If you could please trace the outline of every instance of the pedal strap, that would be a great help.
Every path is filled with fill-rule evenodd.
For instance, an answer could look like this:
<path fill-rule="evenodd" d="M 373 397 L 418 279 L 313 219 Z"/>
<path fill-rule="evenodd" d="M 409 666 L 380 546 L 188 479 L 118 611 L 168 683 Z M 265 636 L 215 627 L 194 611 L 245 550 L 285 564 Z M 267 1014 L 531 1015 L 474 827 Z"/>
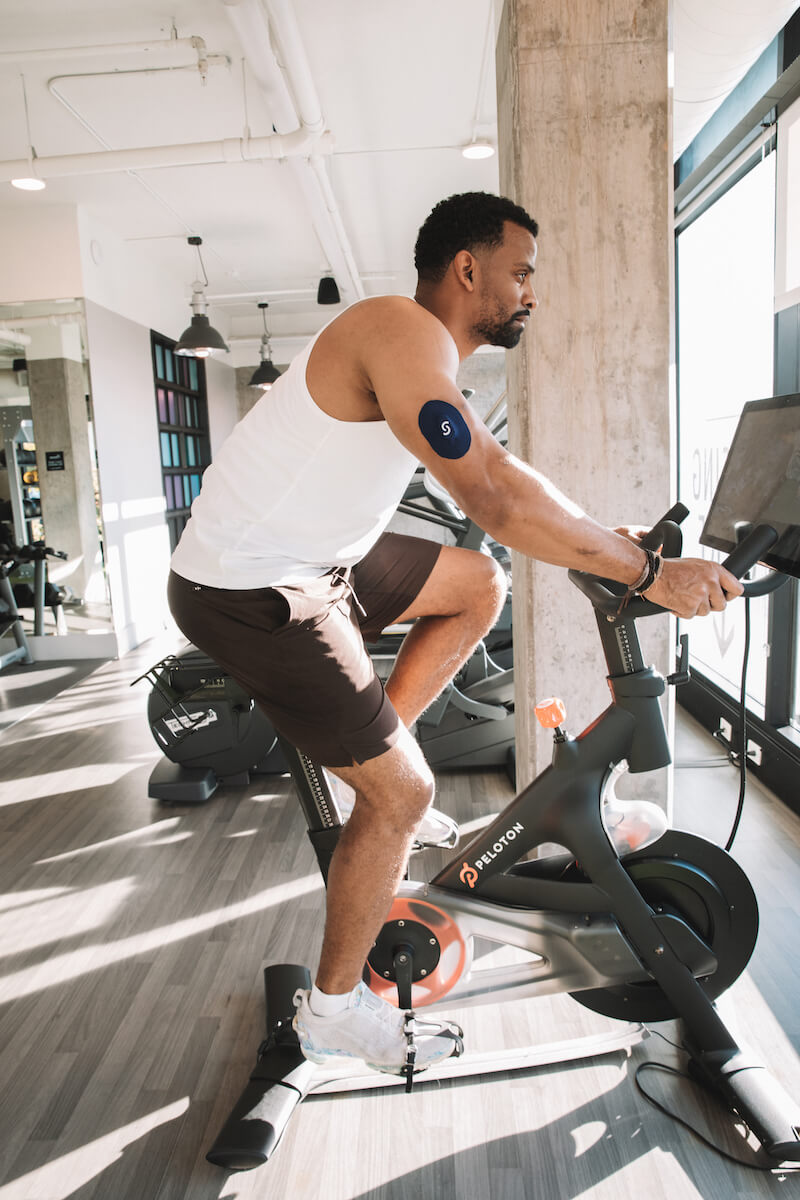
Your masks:
<path fill-rule="evenodd" d="M 406 1060 L 401 1072 L 406 1081 L 405 1091 L 409 1094 L 412 1090 L 417 1049 L 414 1037 L 416 1030 L 416 1016 L 414 1010 L 410 1009 L 405 1014 L 403 1031 L 406 1038 Z"/>

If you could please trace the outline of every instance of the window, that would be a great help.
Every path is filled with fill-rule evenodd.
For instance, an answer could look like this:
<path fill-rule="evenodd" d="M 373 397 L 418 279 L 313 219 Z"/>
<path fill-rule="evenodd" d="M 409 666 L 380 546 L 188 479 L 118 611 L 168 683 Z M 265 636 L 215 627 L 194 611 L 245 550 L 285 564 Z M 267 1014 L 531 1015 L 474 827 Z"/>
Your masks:
<path fill-rule="evenodd" d="M 776 130 L 772 91 L 763 93 L 762 117 L 743 140 L 734 119 L 743 109 L 735 89 L 727 140 L 712 142 L 721 130 L 707 126 L 687 153 L 686 164 L 676 164 L 676 268 L 679 495 L 693 511 L 685 526 L 685 553 L 711 554 L 698 545 L 698 536 L 744 402 L 800 392 L 800 239 L 797 210 L 800 181 L 800 101 L 791 89 L 778 107 Z M 800 751 L 800 588 L 795 579 L 769 597 L 753 600 L 747 695 L 748 756 L 752 770 L 790 806 L 800 813 L 797 785 Z M 737 601 L 720 614 L 690 624 L 692 680 L 678 692 L 678 701 L 706 727 L 738 748 L 742 722 L 738 701 L 744 634 L 744 605 Z"/>
<path fill-rule="evenodd" d="M 713 552 L 698 545 L 698 540 L 743 404 L 773 395 L 775 154 L 768 154 L 679 234 L 677 241 L 678 288 L 679 404 L 679 494 L 692 511 L 684 526 L 685 554 L 711 557 Z M 723 612 L 694 623 L 689 630 L 693 665 L 732 696 L 738 695 L 744 634 L 743 606 L 732 605 Z M 764 716 L 768 604 L 753 604 L 753 652 L 748 680 L 748 698 L 755 711 Z"/>
<path fill-rule="evenodd" d="M 162 476 L 171 548 L 175 548 L 189 516 L 190 507 L 200 490 L 202 474 L 210 459 L 204 363 L 195 358 L 173 354 L 174 342 L 152 332 L 151 337 Z"/>

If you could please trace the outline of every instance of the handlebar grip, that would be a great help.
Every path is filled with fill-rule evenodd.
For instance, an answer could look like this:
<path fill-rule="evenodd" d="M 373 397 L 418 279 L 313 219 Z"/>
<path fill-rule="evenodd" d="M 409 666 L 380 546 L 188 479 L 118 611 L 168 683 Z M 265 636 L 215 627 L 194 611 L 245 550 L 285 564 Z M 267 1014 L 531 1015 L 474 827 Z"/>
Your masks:
<path fill-rule="evenodd" d="M 683 504 L 679 502 L 673 505 L 670 509 L 652 528 L 641 540 L 641 544 L 645 549 L 656 550 L 662 542 L 661 527 L 668 523 L 679 525 L 684 521 L 689 514 L 689 509 Z"/>
<path fill-rule="evenodd" d="M 759 524 L 753 529 L 724 561 L 722 565 L 732 574 L 738 578 L 745 574 L 774 544 L 778 539 L 778 533 L 773 527 L 765 524 Z"/>
<path fill-rule="evenodd" d="M 663 544 L 665 557 L 679 558 L 682 546 L 682 536 L 679 525 L 689 514 L 689 509 L 679 502 L 672 506 L 641 540 L 640 544 L 645 548 L 654 550 Z M 596 609 L 611 617 L 617 613 L 626 590 L 624 585 L 618 585 L 590 574 L 571 569 L 567 573 L 569 578 L 587 597 Z M 659 607 L 640 598 L 635 601 L 637 611 L 629 607 L 628 612 L 659 612 Z"/>

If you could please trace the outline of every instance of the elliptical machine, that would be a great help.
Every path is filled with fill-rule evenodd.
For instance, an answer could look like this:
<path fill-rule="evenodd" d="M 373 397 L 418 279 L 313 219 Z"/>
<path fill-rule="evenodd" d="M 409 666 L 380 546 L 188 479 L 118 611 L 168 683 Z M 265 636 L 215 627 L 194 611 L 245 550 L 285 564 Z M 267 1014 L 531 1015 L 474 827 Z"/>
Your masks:
<path fill-rule="evenodd" d="M 67 559 L 66 552 L 53 550 L 41 541 L 17 546 L 10 528 L 0 521 L 0 637 L 12 632 L 16 645 L 15 649 L 0 654 L 0 670 L 15 662 L 30 664 L 34 661 L 18 607 L 33 606 L 33 636 L 42 636 L 44 632 L 44 608 L 50 606 L 58 634 L 66 633 L 66 622 L 63 612 L 64 589 L 47 581 L 47 558 Z M 12 585 L 11 577 L 21 565 L 34 565 L 34 581 L 32 589 L 28 583 Z"/>
<path fill-rule="evenodd" d="M 147 679 L 151 685 L 147 711 L 151 732 L 164 754 L 150 774 L 147 795 L 168 804 L 201 804 L 209 800 L 220 784 L 246 786 L 255 774 L 285 774 L 289 769 L 270 721 L 248 693 L 201 651 L 189 646 L 178 655 L 170 655 L 155 664 L 132 683 Z"/>

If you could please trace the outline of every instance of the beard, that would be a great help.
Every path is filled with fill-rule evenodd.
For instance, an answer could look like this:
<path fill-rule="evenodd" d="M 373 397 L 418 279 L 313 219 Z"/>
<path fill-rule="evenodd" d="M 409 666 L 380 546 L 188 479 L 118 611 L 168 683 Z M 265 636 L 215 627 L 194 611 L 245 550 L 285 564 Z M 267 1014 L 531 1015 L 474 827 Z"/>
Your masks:
<path fill-rule="evenodd" d="M 493 315 L 483 311 L 473 328 L 473 333 L 481 339 L 482 343 L 508 349 L 512 349 L 518 345 L 524 331 L 524 325 L 517 324 L 518 318 L 529 315 L 522 310 L 503 320 L 497 313 Z"/>

